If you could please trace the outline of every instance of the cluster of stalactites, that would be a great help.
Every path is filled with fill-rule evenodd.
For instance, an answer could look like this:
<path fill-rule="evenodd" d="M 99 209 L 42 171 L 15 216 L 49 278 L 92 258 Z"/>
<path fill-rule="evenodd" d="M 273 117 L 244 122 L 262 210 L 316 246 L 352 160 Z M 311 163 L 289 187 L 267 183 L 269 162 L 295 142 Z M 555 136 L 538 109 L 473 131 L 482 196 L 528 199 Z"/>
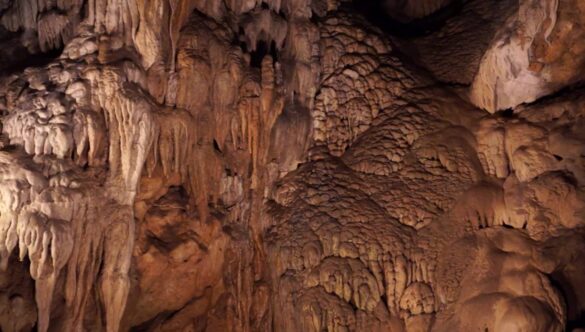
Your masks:
<path fill-rule="evenodd" d="M 45 0 L 19 0 L 9 2 L 8 7 L 2 15 L 0 19 L 0 24 L 9 31 L 15 32 L 24 30 L 29 38 L 29 42 L 25 45 L 31 52 L 35 52 L 39 49 L 44 52 L 64 46 L 73 36 L 76 26 L 81 19 L 81 11 L 83 4 L 82 0 L 53 1 Z"/>
<path fill-rule="evenodd" d="M 230 0 L 222 2 L 217 2 L 200 0 L 195 2 L 195 7 L 202 12 L 211 17 L 220 18 L 229 11 L 237 15 L 241 15 L 252 11 L 256 8 L 266 5 L 269 9 L 277 13 L 283 13 L 285 16 L 298 18 L 299 17 L 310 18 L 313 14 L 322 15 L 328 11 L 335 10 L 339 4 L 340 0 Z"/>
<path fill-rule="evenodd" d="M 112 186 L 123 191 L 117 194 L 113 192 L 113 196 L 123 204 L 132 204 L 144 163 L 151 147 L 152 141 L 155 136 L 156 128 L 152 113 L 153 106 L 145 96 L 122 77 L 116 69 L 106 68 L 87 71 L 86 76 L 94 92 L 92 96 L 93 100 L 104 112 L 105 125 L 108 130 L 109 136 L 108 161 L 109 165 L 109 181 Z"/>
<path fill-rule="evenodd" d="M 51 196 L 51 189 L 47 190 L 48 184 L 43 176 L 27 169 L 24 163 L 15 156 L 3 151 L 0 155 L 0 265 L 5 270 L 14 248 L 19 247 L 19 257 L 21 261 L 28 257 L 30 264 L 30 275 L 36 282 L 36 299 L 38 310 L 38 321 L 39 331 L 44 331 L 48 328 L 50 308 L 56 280 L 61 270 L 66 266 L 73 249 L 73 233 L 70 222 L 47 215 L 51 209 L 51 203 L 43 203 L 42 196 Z M 68 211 L 60 211 L 61 216 L 67 215 Z"/>
<path fill-rule="evenodd" d="M 112 224 L 133 235 L 133 215 L 129 213 L 116 217 L 114 213 L 97 216 L 88 211 L 98 207 L 104 211 L 114 205 L 116 211 L 128 210 L 133 202 L 144 163 L 158 128 L 152 113 L 153 106 L 135 83 L 136 77 L 126 74 L 132 72 L 132 65 L 119 70 L 113 67 L 75 64 L 69 61 L 81 58 L 89 62 L 95 61 L 96 44 L 90 32 L 73 40 L 60 60 L 42 68 L 26 70 L 23 77 L 8 78 L 6 88 L 1 91 L 8 115 L 3 119 L 3 135 L 16 149 L 3 151 L 0 160 L 0 253 L 5 267 L 13 248 L 19 246 L 21 259 L 28 257 L 31 263 L 31 275 L 36 282 L 36 296 L 39 332 L 48 328 L 53 292 L 60 271 L 68 264 L 66 299 L 67 305 L 71 311 L 71 324 L 82 326 L 84 307 L 91 289 L 86 285 L 95 283 L 100 273 L 100 300 L 104 306 L 108 330 L 116 330 L 124 310 L 129 283 L 127 274 L 131 259 L 132 237 L 116 238 L 109 230 Z M 106 182 L 106 189 L 96 192 L 93 187 L 90 193 L 95 202 L 87 202 L 88 189 L 95 185 L 93 177 Z M 97 252 L 95 247 L 103 243 L 105 252 Z M 89 271 L 87 276 L 77 275 L 80 270 Z M 93 223 L 89 229 L 85 223 Z"/>

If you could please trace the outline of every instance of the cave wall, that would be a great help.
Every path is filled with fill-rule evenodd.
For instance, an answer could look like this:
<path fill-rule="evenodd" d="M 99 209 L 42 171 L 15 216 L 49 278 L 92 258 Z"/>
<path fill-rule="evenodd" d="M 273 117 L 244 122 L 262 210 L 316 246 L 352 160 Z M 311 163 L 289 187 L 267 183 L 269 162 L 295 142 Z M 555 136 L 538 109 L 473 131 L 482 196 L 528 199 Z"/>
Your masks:
<path fill-rule="evenodd" d="M 570 331 L 585 327 L 585 93 L 580 83 L 585 73 L 585 7 L 580 0 L 413 0 L 401 1 L 277 0 L 0 0 L 0 120 L 0 331 Z"/>

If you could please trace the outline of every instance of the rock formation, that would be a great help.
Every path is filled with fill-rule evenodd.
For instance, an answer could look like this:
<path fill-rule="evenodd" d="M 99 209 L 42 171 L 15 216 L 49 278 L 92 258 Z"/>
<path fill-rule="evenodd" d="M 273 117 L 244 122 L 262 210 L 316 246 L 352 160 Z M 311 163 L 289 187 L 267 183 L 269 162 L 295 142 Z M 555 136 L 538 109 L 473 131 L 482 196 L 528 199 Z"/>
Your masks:
<path fill-rule="evenodd" d="M 585 91 L 580 83 L 585 76 L 585 2 L 578 0 L 226 0 L 0 0 L 0 331 L 580 331 L 585 328 Z"/>

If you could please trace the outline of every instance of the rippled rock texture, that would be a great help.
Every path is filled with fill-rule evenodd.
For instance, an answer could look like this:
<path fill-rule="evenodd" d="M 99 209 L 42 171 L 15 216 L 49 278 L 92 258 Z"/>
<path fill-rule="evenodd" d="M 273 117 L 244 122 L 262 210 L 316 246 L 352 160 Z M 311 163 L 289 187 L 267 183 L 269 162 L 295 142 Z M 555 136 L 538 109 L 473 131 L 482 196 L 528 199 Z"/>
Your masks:
<path fill-rule="evenodd" d="M 585 75 L 585 4 L 578 0 L 226 0 L 0 0 L 0 331 L 411 331 L 579 331 L 585 328 L 585 92 L 580 83 Z"/>

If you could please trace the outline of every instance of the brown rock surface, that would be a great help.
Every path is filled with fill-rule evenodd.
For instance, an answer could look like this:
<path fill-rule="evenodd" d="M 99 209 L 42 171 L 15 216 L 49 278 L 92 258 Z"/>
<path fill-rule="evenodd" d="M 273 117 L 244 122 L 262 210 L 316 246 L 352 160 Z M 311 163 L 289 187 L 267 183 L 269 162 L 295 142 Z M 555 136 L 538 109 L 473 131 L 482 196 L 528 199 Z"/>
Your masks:
<path fill-rule="evenodd" d="M 0 242 L 0 330 L 5 331 L 574 331 L 585 328 L 585 94 L 578 83 L 583 77 L 583 5 L 577 0 L 465 1 L 203 0 L 0 0 Z"/>

